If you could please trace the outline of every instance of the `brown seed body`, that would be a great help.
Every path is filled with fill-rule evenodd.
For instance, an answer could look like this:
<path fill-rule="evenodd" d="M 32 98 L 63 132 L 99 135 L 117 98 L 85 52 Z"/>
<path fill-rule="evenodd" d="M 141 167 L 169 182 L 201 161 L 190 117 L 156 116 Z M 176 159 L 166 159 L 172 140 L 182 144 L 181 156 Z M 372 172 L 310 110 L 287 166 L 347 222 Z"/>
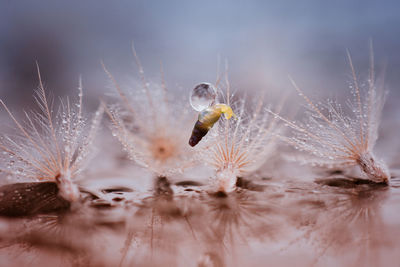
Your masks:
<path fill-rule="evenodd" d="M 199 143 L 204 136 L 208 133 L 209 129 L 206 125 L 198 120 L 195 124 L 194 128 L 193 128 L 191 136 L 189 141 L 189 145 L 193 147 Z"/>
<path fill-rule="evenodd" d="M 198 144 L 200 141 L 220 118 L 224 112 L 226 118 L 228 119 L 235 115 L 230 107 L 224 104 L 216 104 L 216 105 L 209 107 L 205 109 L 199 114 L 198 119 L 194 127 L 189 143 L 192 147 Z"/>

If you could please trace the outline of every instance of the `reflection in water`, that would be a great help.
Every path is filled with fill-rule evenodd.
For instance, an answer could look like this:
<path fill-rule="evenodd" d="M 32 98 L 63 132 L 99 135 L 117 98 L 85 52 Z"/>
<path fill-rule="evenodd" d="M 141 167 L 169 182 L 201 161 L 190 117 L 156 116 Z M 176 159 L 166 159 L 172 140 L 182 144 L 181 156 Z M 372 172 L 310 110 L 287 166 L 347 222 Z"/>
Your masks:
<path fill-rule="evenodd" d="M 93 234 L 99 234 L 99 230 L 93 224 L 89 224 L 91 221 L 81 215 L 76 214 L 72 216 L 40 215 L 32 219 L 14 219 L 8 222 L 8 228 L 6 232 L 2 234 L 1 244 L 2 250 L 2 259 L 9 260 L 8 266 L 25 266 L 29 265 L 34 266 L 87 266 L 87 264 L 97 262 L 93 256 L 99 248 Z"/>
<path fill-rule="evenodd" d="M 0 216 L 16 217 L 23 216 L 30 216 L 43 213 L 56 212 L 62 212 L 70 208 L 70 203 L 59 196 L 59 190 L 57 184 L 54 182 L 27 182 L 25 183 L 18 183 L 5 185 L 0 187 Z"/>
<path fill-rule="evenodd" d="M 196 230 L 203 228 L 197 225 L 202 224 L 203 208 L 200 206 L 197 198 L 189 195 L 182 195 L 178 196 L 174 195 L 169 182 L 165 177 L 158 177 L 155 186 L 154 195 L 143 199 L 140 203 L 129 209 L 131 215 L 127 222 L 127 236 L 124 242 L 121 259 L 119 263 L 120 266 L 157 266 L 162 265 L 173 266 L 177 266 L 180 259 L 186 250 L 193 250 L 197 242 Z"/>
<path fill-rule="evenodd" d="M 222 256 L 226 252 L 234 256 L 237 246 L 246 246 L 252 240 L 256 239 L 265 242 L 269 241 L 276 237 L 279 232 L 279 207 L 273 199 L 265 199 L 265 194 L 262 195 L 244 190 L 239 190 L 229 194 L 220 192 L 203 196 L 203 202 L 206 208 L 208 227 L 202 232 L 205 238 L 205 242 L 209 250 L 214 252 L 218 251 Z"/>
<path fill-rule="evenodd" d="M 318 185 L 309 190 L 299 191 L 303 196 L 301 200 L 296 201 L 295 207 L 300 211 L 295 216 L 299 216 L 294 220 L 301 229 L 305 231 L 303 236 L 311 241 L 316 247 L 318 252 L 315 256 L 314 264 L 321 263 L 321 257 L 332 252 L 336 256 L 340 255 L 340 260 L 347 260 L 341 264 L 351 263 L 355 266 L 381 266 L 382 263 L 381 252 L 389 247 L 391 238 L 386 229 L 381 210 L 382 204 L 387 198 L 389 193 L 389 188 L 382 184 L 378 184 L 364 180 L 358 179 L 350 179 L 334 178 L 332 179 L 322 179 L 315 181 Z"/>
<path fill-rule="evenodd" d="M 7 217 L 0 218 L 0 255 L 2 262 L 8 266 L 89 266 L 112 266 L 117 251 L 110 244 L 123 232 L 124 218 L 120 208 L 116 206 L 99 205 L 97 196 L 88 194 L 81 203 L 68 211 L 51 209 L 34 210 L 42 214 L 17 218 Z M 43 197 L 39 197 L 36 202 L 43 203 Z M 32 190 L 37 187 L 28 187 Z M 107 247 L 107 252 L 102 251 Z M 29 211 L 26 215 L 32 215 Z"/>
<path fill-rule="evenodd" d="M 154 193 L 151 197 L 146 193 L 141 195 L 129 188 L 104 188 L 94 192 L 86 192 L 80 205 L 62 213 L 55 211 L 18 218 L 4 217 L 0 221 L 0 257 L 6 266 L 18 266 L 30 264 L 36 266 L 210 266 L 239 266 L 251 262 L 280 266 L 278 259 L 289 258 L 299 266 L 387 266 L 399 257 L 396 248 L 399 244 L 397 237 L 400 231 L 397 223 L 384 216 L 383 208 L 399 199 L 397 179 L 391 183 L 395 187 L 389 187 L 357 179 L 321 179 L 313 183 L 274 184 L 269 180 L 267 185 L 248 184 L 244 179 L 237 190 L 229 194 L 220 192 L 216 193 L 205 192 L 201 184 L 188 182 L 171 185 L 166 179 L 158 178 Z M 313 258 L 313 263 L 307 262 L 307 256 L 299 257 L 301 249 L 294 252 L 286 249 L 278 253 L 278 249 L 307 241 L 314 247 L 309 250 Z M 258 256 L 256 261 L 252 255 Z"/>

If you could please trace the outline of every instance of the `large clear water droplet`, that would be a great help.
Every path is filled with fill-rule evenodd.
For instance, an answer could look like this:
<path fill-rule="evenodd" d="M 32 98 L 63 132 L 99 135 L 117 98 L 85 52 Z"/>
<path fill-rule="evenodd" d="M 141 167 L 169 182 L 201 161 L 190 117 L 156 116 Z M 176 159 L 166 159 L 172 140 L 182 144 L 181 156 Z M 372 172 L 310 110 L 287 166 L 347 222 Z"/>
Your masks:
<path fill-rule="evenodd" d="M 196 86 L 195 87 L 192 92 L 190 98 L 190 103 L 193 108 L 197 111 L 201 111 L 210 106 L 215 102 L 217 95 L 217 91 L 214 85 L 213 85 L 209 83 L 201 83 Z"/>

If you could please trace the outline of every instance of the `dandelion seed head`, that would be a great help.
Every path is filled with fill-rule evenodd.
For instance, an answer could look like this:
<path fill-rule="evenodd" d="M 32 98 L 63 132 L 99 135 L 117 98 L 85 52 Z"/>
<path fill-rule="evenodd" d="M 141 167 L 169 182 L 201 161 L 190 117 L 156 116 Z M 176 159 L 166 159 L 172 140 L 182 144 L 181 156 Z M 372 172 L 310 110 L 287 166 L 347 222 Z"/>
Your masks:
<path fill-rule="evenodd" d="M 199 146 L 199 153 L 204 162 L 213 167 L 215 171 L 215 178 L 216 189 L 225 192 L 232 192 L 236 187 L 236 181 L 238 176 L 248 175 L 257 170 L 268 160 L 275 148 L 275 134 L 280 130 L 275 119 L 271 117 L 268 113 L 264 113 L 262 97 L 250 105 L 254 108 L 247 110 L 245 99 L 240 97 L 236 98 L 232 98 L 229 86 L 227 82 L 225 102 L 231 106 L 233 111 L 236 115 L 236 119 L 230 119 L 224 118 L 219 120 L 207 136 L 204 142 Z"/>
<path fill-rule="evenodd" d="M 4 162 L 8 162 L 6 167 L 1 166 L 0 169 L 8 174 L 15 179 L 20 179 L 22 178 L 33 181 L 52 181 L 57 183 L 60 193 L 66 200 L 73 201 L 79 199 L 79 191 L 76 185 L 73 181 L 79 173 L 83 171 L 89 154 L 94 137 L 101 120 L 102 112 L 101 106 L 93 118 L 91 127 L 86 127 L 86 121 L 82 116 L 82 89 L 80 83 L 79 90 L 78 106 L 70 103 L 69 99 L 62 101 L 58 112 L 54 112 L 51 108 L 52 104 L 48 99 L 39 73 L 39 88 L 36 92 L 35 98 L 37 104 L 40 108 L 40 112 L 25 112 L 25 122 L 19 122 L 14 116 L 2 100 L 2 105 L 13 121 L 16 126 L 15 131 L 12 138 L 6 135 L 0 140 L 0 148 L 3 152 L 1 155 Z"/>
<path fill-rule="evenodd" d="M 118 139 L 129 156 L 131 160 L 153 172 L 157 175 L 167 175 L 173 173 L 180 172 L 193 164 L 194 158 L 192 153 L 186 145 L 187 137 L 190 133 L 190 128 L 189 123 L 192 119 L 193 114 L 189 114 L 187 100 L 180 101 L 180 98 L 173 95 L 169 92 L 163 78 L 161 84 L 156 82 L 147 82 L 143 72 L 139 75 L 142 81 L 142 85 L 137 85 L 127 90 L 122 90 L 119 85 L 109 71 L 104 67 L 106 72 L 114 84 L 118 97 L 118 103 L 108 106 L 108 114 L 111 120 L 111 128 L 114 136 Z"/>
<path fill-rule="evenodd" d="M 364 85 L 360 83 L 355 71 L 350 55 L 348 54 L 349 63 L 352 76 L 352 80 L 349 86 L 352 97 L 347 102 L 349 112 L 346 112 L 341 104 L 333 100 L 329 100 L 325 103 L 320 103 L 317 105 L 307 96 L 303 92 L 293 80 L 291 80 L 294 87 L 306 102 L 307 106 L 307 119 L 301 123 L 296 123 L 280 117 L 287 127 L 293 129 L 293 137 L 287 138 L 282 136 L 282 139 L 300 151 L 308 152 L 312 157 L 304 156 L 295 157 L 302 162 L 314 165 L 333 167 L 359 166 L 369 179 L 379 182 L 388 182 L 390 177 L 389 173 L 385 164 L 376 159 L 372 152 L 377 139 L 380 118 L 385 98 L 385 93 L 382 83 L 379 87 L 375 79 L 375 73 L 371 72 L 369 82 Z M 371 58 L 371 65 L 373 62 L 373 58 Z"/>

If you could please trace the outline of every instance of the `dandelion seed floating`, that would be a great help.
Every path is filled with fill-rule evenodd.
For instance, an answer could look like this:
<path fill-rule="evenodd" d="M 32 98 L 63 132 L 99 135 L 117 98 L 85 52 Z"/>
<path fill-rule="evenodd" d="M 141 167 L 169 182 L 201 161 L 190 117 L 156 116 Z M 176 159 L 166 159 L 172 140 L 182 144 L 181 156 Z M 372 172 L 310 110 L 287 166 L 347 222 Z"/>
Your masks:
<path fill-rule="evenodd" d="M 209 134 L 209 138 L 204 143 L 199 145 L 198 151 L 201 158 L 215 170 L 215 176 L 212 182 L 215 186 L 217 191 L 228 193 L 236 189 L 237 178 L 248 175 L 257 170 L 264 164 L 275 149 L 275 133 L 281 130 L 275 119 L 271 117 L 269 113 L 263 112 L 263 97 L 258 97 L 258 101 L 251 105 L 253 108 L 248 111 L 245 106 L 245 98 L 241 97 L 236 98 L 232 101 L 232 96 L 230 92 L 230 85 L 227 75 L 225 75 L 225 92 L 222 96 L 227 107 L 229 107 L 225 114 L 229 117 L 233 116 L 231 105 L 237 112 L 236 120 L 218 120 L 222 112 L 215 118 L 210 116 L 211 126 L 215 124 L 215 131 Z M 218 109 L 218 104 L 211 106 L 211 110 Z M 198 120 L 201 122 L 201 113 Z M 195 125 L 194 133 L 197 130 Z"/>
<path fill-rule="evenodd" d="M 81 80 L 79 83 L 79 99 L 77 104 L 70 104 L 69 98 L 66 102 L 61 102 L 61 107 L 55 116 L 50 103 L 49 102 L 40 75 L 39 67 L 38 66 L 39 88 L 36 92 L 35 98 L 37 103 L 41 110 L 41 114 L 33 112 L 29 113 L 25 112 L 26 123 L 20 123 L 1 99 L 0 102 L 15 124 L 17 132 L 14 137 L 4 135 L 0 137 L 0 148 L 2 151 L 1 157 L 7 166 L 0 166 L 0 171 L 5 173 L 16 179 L 23 178 L 40 182 L 45 181 L 56 182 L 58 189 L 58 195 L 62 198 L 70 202 L 78 201 L 80 194 L 77 184 L 73 181 L 84 168 L 98 127 L 100 123 L 103 112 L 103 108 L 101 104 L 93 119 L 90 129 L 85 128 L 87 120 L 82 116 L 82 97 L 83 97 Z"/>
<path fill-rule="evenodd" d="M 141 166 L 149 170 L 158 176 L 168 176 L 173 173 L 181 172 L 185 169 L 193 165 L 194 159 L 190 150 L 185 144 L 188 133 L 184 132 L 191 129 L 185 126 L 192 119 L 188 111 L 188 104 L 184 105 L 180 104 L 179 101 L 171 101 L 172 94 L 169 91 L 164 79 L 164 73 L 161 68 L 162 79 L 161 84 L 157 83 L 148 83 L 141 64 L 133 46 L 132 48 L 134 57 L 139 70 L 139 77 L 141 81 L 141 88 L 136 87 L 132 88 L 130 92 L 122 89 L 112 74 L 106 68 L 103 63 L 104 70 L 112 82 L 118 95 L 118 102 L 107 107 L 107 113 L 111 121 L 111 129 L 114 135 L 119 141 L 132 160 Z"/>
<path fill-rule="evenodd" d="M 349 51 L 347 55 L 352 76 L 352 83 L 350 87 L 353 98 L 348 104 L 351 111 L 351 115 L 345 115 L 340 104 L 330 100 L 325 104 L 321 104 L 317 105 L 308 98 L 291 78 L 292 84 L 299 94 L 306 102 L 309 108 L 309 119 L 304 123 L 297 123 L 284 118 L 273 112 L 268 111 L 285 122 L 286 126 L 294 130 L 294 137 L 279 137 L 299 150 L 310 153 L 311 158 L 301 157 L 297 158 L 298 161 L 315 165 L 333 167 L 356 166 L 358 165 L 370 180 L 380 183 L 389 183 L 390 174 L 384 162 L 377 160 L 373 152 L 373 148 L 378 137 L 379 122 L 385 99 L 385 92 L 383 89 L 383 83 L 378 89 L 375 81 L 374 62 L 373 53 L 371 44 L 370 53 L 370 69 L 366 95 L 362 97 L 362 87 L 359 83 Z"/>
<path fill-rule="evenodd" d="M 197 122 L 196 122 L 194 127 L 189 141 L 189 145 L 193 147 L 197 145 L 213 126 L 220 118 L 223 113 L 226 119 L 230 119 L 232 116 L 236 117 L 231 108 L 231 107 L 225 104 L 214 104 L 217 94 L 215 87 L 211 84 L 207 83 L 202 83 L 193 88 L 192 94 L 190 98 L 190 102 L 192 106 L 195 110 L 200 111 Z"/>

